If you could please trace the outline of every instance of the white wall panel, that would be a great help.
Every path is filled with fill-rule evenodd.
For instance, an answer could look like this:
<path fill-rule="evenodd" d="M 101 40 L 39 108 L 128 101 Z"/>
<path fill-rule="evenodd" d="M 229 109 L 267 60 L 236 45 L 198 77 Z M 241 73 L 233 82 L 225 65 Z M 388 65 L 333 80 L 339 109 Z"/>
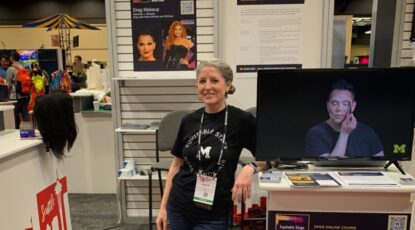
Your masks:
<path fill-rule="evenodd" d="M 415 52 L 414 50 L 415 44 L 411 44 L 410 39 L 411 32 L 412 28 L 412 22 L 414 7 L 414 0 L 408 0 L 406 1 L 406 5 L 404 8 L 405 14 L 404 18 L 403 33 L 400 39 L 403 41 L 401 41 L 402 47 L 401 45 L 400 60 L 400 66 L 415 66 L 414 58 L 413 57 Z"/>
<path fill-rule="evenodd" d="M 123 28 L 115 30 L 117 31 L 117 36 L 127 36 L 131 37 L 132 35 L 132 30 L 129 28 Z"/>
<path fill-rule="evenodd" d="M 121 45 L 117 47 L 117 53 L 119 54 L 123 54 L 132 53 L 133 51 L 132 46 L 130 45 Z"/>
<path fill-rule="evenodd" d="M 125 19 L 121 20 L 116 20 L 116 28 L 131 28 L 131 20 L 129 19 Z"/>
<path fill-rule="evenodd" d="M 115 5 L 115 9 L 118 11 L 126 10 L 130 10 L 130 2 L 116 2 Z"/>
<path fill-rule="evenodd" d="M 117 88 L 116 92 L 118 113 L 115 122 L 119 127 L 123 124 L 149 124 L 155 121 L 160 121 L 169 111 L 182 109 L 195 110 L 202 106 L 196 94 L 194 72 L 185 71 L 165 72 L 133 72 L 133 46 L 130 4 L 130 0 L 115 0 L 114 7 L 115 26 L 113 35 L 116 45 L 114 49 L 117 71 L 112 78 L 136 78 L 131 80 L 115 80 L 113 85 Z M 215 44 L 217 34 L 215 24 L 216 0 L 197 0 L 196 6 L 197 26 L 197 58 L 201 60 L 216 57 L 217 50 Z M 155 134 L 117 133 L 119 142 L 118 152 L 120 161 L 124 159 L 135 159 L 137 168 L 146 169 L 155 161 Z M 122 205 L 123 211 L 127 218 L 148 215 L 148 183 L 145 176 L 143 180 L 133 181 L 127 180 L 123 189 L 125 192 Z M 153 189 L 153 207 L 158 208 L 160 200 L 159 189 L 155 179 Z M 160 155 L 162 161 L 171 161 L 171 154 L 163 151 Z M 166 79 L 170 78 L 175 80 L 157 80 L 159 75 L 166 75 Z M 179 80 L 185 74 L 189 80 Z M 153 76 L 156 80 L 150 80 Z M 153 213 L 157 215 L 157 209 Z M 147 80 L 138 80 L 143 78 Z"/>

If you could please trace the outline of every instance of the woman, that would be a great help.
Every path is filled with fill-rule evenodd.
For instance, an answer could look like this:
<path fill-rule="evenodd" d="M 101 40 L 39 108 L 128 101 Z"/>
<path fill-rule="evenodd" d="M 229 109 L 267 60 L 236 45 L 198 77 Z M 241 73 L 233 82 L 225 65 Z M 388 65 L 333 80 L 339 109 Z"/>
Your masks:
<path fill-rule="evenodd" d="M 195 61 L 192 55 L 187 54 L 192 51 L 189 50 L 194 46 L 193 42 L 187 39 L 187 33 L 185 28 L 183 24 L 179 21 L 174 21 L 170 26 L 168 34 L 168 38 L 165 44 L 165 50 L 164 65 L 166 69 L 188 69 L 190 64 Z"/>
<path fill-rule="evenodd" d="M 204 103 L 204 107 L 190 114 L 183 118 L 175 144 L 171 151 L 174 156 L 168 174 L 159 214 L 157 218 L 157 226 L 159 230 L 167 229 L 167 220 L 172 230 L 179 229 L 228 229 L 231 209 L 232 199 L 244 200 L 250 197 L 252 175 L 257 171 L 265 168 L 265 162 L 251 163 L 244 166 L 235 182 L 234 177 L 240 154 L 243 148 L 248 148 L 252 153 L 255 149 L 255 120 L 252 115 L 235 107 L 226 104 L 226 95 L 234 93 L 235 88 L 232 84 L 233 76 L 231 68 L 225 63 L 221 61 L 211 61 L 199 63 L 196 70 L 197 76 L 196 88 L 200 100 Z"/>
<path fill-rule="evenodd" d="M 139 57 L 138 61 L 156 61 L 156 59 L 154 56 L 154 51 L 156 47 L 156 43 L 154 37 L 150 32 L 146 31 L 141 31 L 138 36 L 137 43 L 137 48 L 139 52 L 140 57 Z"/>

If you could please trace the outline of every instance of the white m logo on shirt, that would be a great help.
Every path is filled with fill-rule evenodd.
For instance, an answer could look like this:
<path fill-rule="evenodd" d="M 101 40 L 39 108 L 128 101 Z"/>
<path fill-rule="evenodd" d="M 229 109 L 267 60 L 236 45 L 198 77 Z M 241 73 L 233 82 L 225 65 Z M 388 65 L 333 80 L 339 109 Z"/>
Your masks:
<path fill-rule="evenodd" d="M 201 150 L 200 150 L 202 155 L 203 155 L 205 159 L 209 159 L 210 157 L 210 151 L 212 147 L 210 146 L 209 146 L 204 149 L 201 145 Z"/>

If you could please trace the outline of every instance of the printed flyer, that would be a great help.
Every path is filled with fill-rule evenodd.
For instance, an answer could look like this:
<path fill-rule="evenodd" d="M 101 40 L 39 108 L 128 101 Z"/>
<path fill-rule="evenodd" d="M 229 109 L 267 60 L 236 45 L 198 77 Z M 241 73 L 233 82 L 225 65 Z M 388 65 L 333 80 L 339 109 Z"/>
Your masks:
<path fill-rule="evenodd" d="M 237 18 L 239 31 L 239 48 L 237 56 L 238 58 L 236 68 L 236 72 L 241 73 L 255 73 L 259 70 L 295 69 L 302 68 L 303 42 L 304 10 L 304 0 L 238 0 L 237 4 L 239 13 Z"/>

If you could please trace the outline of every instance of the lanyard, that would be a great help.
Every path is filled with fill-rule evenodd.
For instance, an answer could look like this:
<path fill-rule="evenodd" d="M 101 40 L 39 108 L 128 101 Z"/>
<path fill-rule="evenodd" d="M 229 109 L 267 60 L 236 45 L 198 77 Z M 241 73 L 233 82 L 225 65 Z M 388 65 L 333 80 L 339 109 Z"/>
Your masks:
<path fill-rule="evenodd" d="M 226 135 L 227 131 L 228 115 L 228 108 L 225 104 L 225 110 L 224 129 L 224 133 L 223 133 L 221 146 L 220 155 L 217 163 L 218 167 L 217 171 L 213 172 L 213 176 L 216 176 L 220 171 L 223 167 L 226 161 L 227 160 L 222 160 L 225 143 Z M 200 123 L 198 134 L 198 144 L 197 146 L 198 152 L 197 156 L 199 161 L 199 168 L 198 173 L 202 174 L 203 170 L 201 165 L 201 137 L 203 124 L 204 120 L 204 116 L 205 112 L 203 111 L 201 118 Z M 191 165 L 187 157 L 184 157 L 184 158 L 188 165 L 191 171 L 193 172 L 195 171 L 193 167 Z"/>

